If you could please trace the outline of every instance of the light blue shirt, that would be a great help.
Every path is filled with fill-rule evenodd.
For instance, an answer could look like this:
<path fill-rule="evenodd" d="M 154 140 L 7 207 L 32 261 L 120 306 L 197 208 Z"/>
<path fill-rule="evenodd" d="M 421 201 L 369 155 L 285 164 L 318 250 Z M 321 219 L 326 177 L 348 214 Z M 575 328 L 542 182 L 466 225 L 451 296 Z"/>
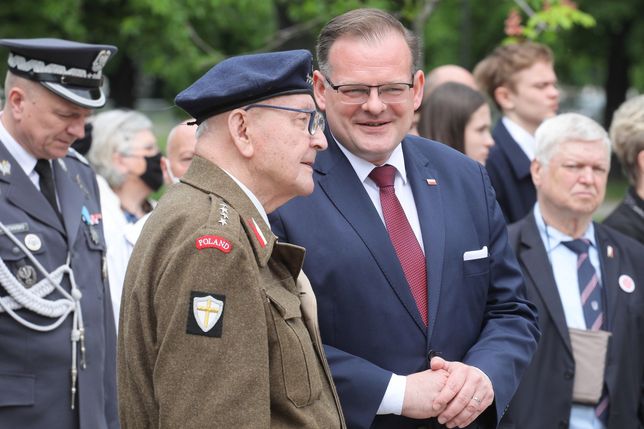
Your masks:
<path fill-rule="evenodd" d="M 573 240 L 573 238 L 546 224 L 543 218 L 537 202 L 534 208 L 534 214 L 539 232 L 551 265 L 567 324 L 568 328 L 588 329 L 585 322 L 578 283 L 577 268 L 577 254 L 565 246 L 561 242 Z M 595 415 L 594 406 L 572 404 L 569 429 L 605 429 L 604 425 Z M 599 254 L 595 237 L 593 223 L 591 222 L 582 237 L 589 240 L 591 244 L 589 248 L 589 260 L 595 269 L 601 288 L 601 272 L 599 258 Z"/>

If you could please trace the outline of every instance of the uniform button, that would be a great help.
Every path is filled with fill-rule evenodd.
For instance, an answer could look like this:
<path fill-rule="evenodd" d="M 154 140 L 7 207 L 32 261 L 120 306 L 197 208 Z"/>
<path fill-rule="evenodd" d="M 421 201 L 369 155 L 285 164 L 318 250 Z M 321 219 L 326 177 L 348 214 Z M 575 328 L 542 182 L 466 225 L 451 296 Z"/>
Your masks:
<path fill-rule="evenodd" d="M 559 423 L 559 428 L 563 429 L 568 428 L 569 424 L 568 420 L 561 420 Z"/>
<path fill-rule="evenodd" d="M 566 370 L 564 373 L 564 378 L 567 380 L 573 379 L 574 377 L 574 372 L 570 370 Z"/>
<path fill-rule="evenodd" d="M 12 252 L 15 254 L 19 254 L 21 252 L 19 247 L 15 246 L 12 248 Z"/>

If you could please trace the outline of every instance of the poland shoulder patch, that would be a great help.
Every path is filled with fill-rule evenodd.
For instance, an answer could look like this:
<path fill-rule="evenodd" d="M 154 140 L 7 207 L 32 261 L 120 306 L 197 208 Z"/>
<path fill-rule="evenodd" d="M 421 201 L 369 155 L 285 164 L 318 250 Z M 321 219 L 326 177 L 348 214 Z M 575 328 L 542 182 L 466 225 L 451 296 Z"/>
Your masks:
<path fill-rule="evenodd" d="M 225 296 L 191 291 L 190 307 L 187 326 L 187 333 L 213 337 L 221 337 L 222 331 L 224 307 L 225 305 Z"/>

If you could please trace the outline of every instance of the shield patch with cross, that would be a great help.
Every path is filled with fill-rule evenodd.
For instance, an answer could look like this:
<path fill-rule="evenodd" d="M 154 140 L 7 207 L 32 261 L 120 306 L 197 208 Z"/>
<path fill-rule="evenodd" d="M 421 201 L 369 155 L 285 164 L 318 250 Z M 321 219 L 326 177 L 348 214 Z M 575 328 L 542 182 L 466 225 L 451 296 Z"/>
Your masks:
<path fill-rule="evenodd" d="M 193 312 L 196 322 L 203 332 L 208 332 L 214 327 L 220 318 L 223 310 L 224 302 L 216 299 L 209 295 L 202 297 L 197 297 L 193 298 Z"/>

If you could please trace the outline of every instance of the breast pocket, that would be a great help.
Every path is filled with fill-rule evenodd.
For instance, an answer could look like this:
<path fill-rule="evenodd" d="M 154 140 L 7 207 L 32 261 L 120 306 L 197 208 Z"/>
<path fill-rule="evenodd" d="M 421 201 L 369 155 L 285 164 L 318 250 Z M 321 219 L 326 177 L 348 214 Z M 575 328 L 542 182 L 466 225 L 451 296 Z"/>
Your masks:
<path fill-rule="evenodd" d="M 464 277 L 469 277 L 486 274 L 489 272 L 489 260 L 488 256 L 483 258 L 463 261 L 463 273 Z"/>
<path fill-rule="evenodd" d="M 34 264 L 20 248 L 17 244 L 4 235 L 0 235 L 0 257 L 11 273 L 24 287 L 28 288 L 34 285 L 42 276 Z M 44 237 L 38 233 L 17 233 L 13 235 L 37 260 L 41 260 L 43 252 L 45 251 Z"/>
<path fill-rule="evenodd" d="M 281 370 L 287 397 L 295 406 L 300 407 L 308 405 L 320 397 L 322 386 L 319 362 L 308 331 L 303 321 L 298 297 L 279 285 L 266 290 L 271 306 L 271 314 L 276 334 L 280 357 L 282 361 Z"/>

